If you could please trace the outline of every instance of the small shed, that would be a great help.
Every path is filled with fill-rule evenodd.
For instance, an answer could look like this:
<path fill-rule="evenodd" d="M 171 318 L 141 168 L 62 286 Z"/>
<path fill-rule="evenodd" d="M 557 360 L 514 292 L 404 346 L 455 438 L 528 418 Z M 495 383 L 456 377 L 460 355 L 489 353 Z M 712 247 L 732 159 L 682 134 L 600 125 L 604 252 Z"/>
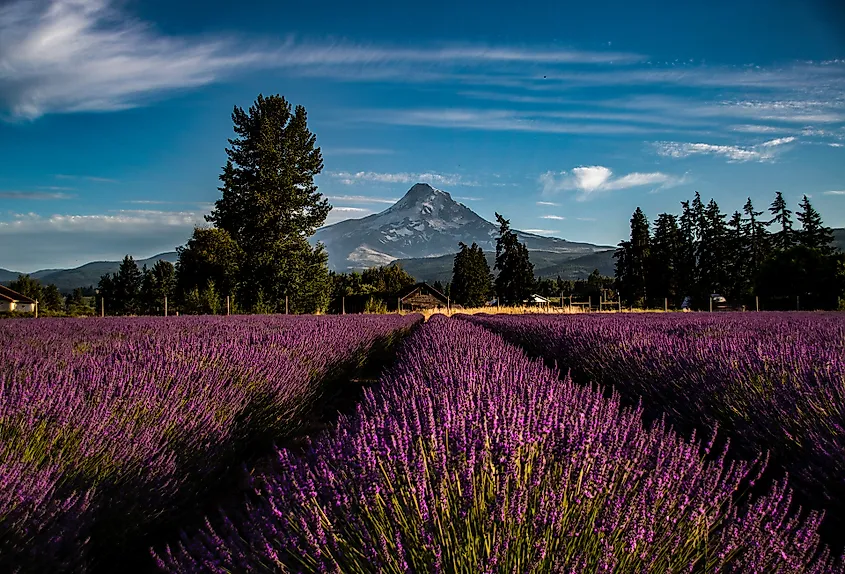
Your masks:
<path fill-rule="evenodd" d="M 7 287 L 0 285 L 0 312 L 17 312 L 30 313 L 35 312 L 36 305 L 36 301 L 17 292 Z"/>
<path fill-rule="evenodd" d="M 533 294 L 523 301 L 523 304 L 527 305 L 546 306 L 550 305 L 550 299 L 537 294 Z"/>
<path fill-rule="evenodd" d="M 449 303 L 448 297 L 438 290 L 423 282 L 424 283 L 418 283 L 407 290 L 400 298 L 401 309 L 411 311 L 430 309 L 441 307 L 447 307 Z"/>

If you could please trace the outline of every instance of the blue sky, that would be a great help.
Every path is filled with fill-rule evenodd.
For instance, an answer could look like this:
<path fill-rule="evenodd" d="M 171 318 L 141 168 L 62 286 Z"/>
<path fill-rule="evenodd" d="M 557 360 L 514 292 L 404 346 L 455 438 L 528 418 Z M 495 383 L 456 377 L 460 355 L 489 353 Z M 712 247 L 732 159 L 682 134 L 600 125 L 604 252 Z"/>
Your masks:
<path fill-rule="evenodd" d="M 430 182 L 491 220 L 495 211 L 503 212 L 517 228 L 577 240 L 613 245 L 626 233 L 631 212 L 640 205 L 652 220 L 662 211 L 675 212 L 697 190 L 731 213 L 750 196 L 758 207 L 766 207 L 779 189 L 794 206 L 806 192 L 830 226 L 845 226 L 845 5 L 837 1 L 526 3 L 487 2 L 481 11 L 476 3 L 329 2 L 315 3 L 131 0 L 0 0 L 0 267 L 22 271 L 78 265 L 96 259 L 117 259 L 127 252 L 142 258 L 182 245 L 215 199 L 234 104 L 248 108 L 258 93 L 279 93 L 306 107 L 326 163 L 318 185 L 335 207 L 328 222 L 379 212 L 418 181 Z"/>

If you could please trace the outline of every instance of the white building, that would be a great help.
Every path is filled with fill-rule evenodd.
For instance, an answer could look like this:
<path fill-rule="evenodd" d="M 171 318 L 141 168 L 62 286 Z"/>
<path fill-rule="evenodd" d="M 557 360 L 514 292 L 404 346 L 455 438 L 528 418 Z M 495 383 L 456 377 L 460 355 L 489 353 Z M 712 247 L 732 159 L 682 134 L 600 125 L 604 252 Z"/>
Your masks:
<path fill-rule="evenodd" d="M 0 285 L 0 312 L 10 312 L 31 313 L 35 312 L 36 305 L 36 301 L 6 287 Z"/>

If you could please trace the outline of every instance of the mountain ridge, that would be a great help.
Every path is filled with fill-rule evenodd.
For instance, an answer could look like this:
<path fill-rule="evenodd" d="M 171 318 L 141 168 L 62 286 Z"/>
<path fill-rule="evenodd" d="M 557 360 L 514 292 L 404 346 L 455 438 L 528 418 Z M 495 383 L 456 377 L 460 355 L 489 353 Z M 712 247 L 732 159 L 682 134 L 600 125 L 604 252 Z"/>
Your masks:
<path fill-rule="evenodd" d="M 476 243 L 485 251 L 495 250 L 495 240 L 498 235 L 498 225 L 484 219 L 465 205 L 454 200 L 449 193 L 425 183 L 417 183 L 397 202 L 383 211 L 358 219 L 349 219 L 318 229 L 312 239 L 313 243 L 322 242 L 329 255 L 329 268 L 338 272 L 388 264 L 395 260 L 437 257 L 456 253 L 459 242 Z M 514 230 L 530 251 L 545 251 L 569 255 L 573 258 L 613 247 L 576 242 Z"/>

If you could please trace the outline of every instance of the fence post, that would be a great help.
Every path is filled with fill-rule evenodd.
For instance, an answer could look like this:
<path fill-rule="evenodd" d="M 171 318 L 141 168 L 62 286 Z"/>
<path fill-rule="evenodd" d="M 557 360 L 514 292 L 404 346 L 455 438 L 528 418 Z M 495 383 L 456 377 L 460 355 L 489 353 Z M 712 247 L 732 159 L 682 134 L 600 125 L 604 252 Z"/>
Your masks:
<path fill-rule="evenodd" d="M 668 298 L 664 298 L 664 312 L 668 312 Z"/>
<path fill-rule="evenodd" d="M 104 302 L 105 298 L 103 297 L 101 297 L 101 317 L 104 317 Z"/>
<path fill-rule="evenodd" d="M 38 300 L 35 300 L 34 315 L 37 320 L 38 317 Z"/>
<path fill-rule="evenodd" d="M 450 310 L 450 295 L 447 295 L 447 315 L 450 315 L 451 311 Z"/>
<path fill-rule="evenodd" d="M 759 296 L 755 296 L 755 300 L 756 310 L 758 312 L 760 311 L 759 304 Z"/>
<path fill-rule="evenodd" d="M 560 296 L 560 304 L 561 310 L 564 306 L 564 298 L 563 291 L 561 291 Z"/>
<path fill-rule="evenodd" d="M 401 297 L 397 297 L 397 308 L 398 312 L 401 312 L 402 310 L 401 301 Z"/>
<path fill-rule="evenodd" d="M 166 295 L 164 297 L 164 316 L 167 317 L 168 315 L 168 299 Z M 227 304 L 228 302 L 228 297 L 227 299 Z"/>
<path fill-rule="evenodd" d="M 588 312 L 592 311 L 591 296 L 588 296 Z"/>
<path fill-rule="evenodd" d="M 709 311 L 712 312 L 713 308 L 713 299 L 711 295 L 709 298 Z"/>
<path fill-rule="evenodd" d="M 285 313 L 287 316 L 288 312 L 288 297 L 286 294 L 285 301 Z"/>
<path fill-rule="evenodd" d="M 230 316 L 230 297 L 232 296 L 227 295 L 226 303 L 227 309 L 227 316 Z"/>
<path fill-rule="evenodd" d="M 345 315 L 345 296 L 342 296 L 342 314 Z"/>
<path fill-rule="evenodd" d="M 621 296 L 618 300 L 618 310 L 621 314 L 622 310 L 621 301 Z"/>

